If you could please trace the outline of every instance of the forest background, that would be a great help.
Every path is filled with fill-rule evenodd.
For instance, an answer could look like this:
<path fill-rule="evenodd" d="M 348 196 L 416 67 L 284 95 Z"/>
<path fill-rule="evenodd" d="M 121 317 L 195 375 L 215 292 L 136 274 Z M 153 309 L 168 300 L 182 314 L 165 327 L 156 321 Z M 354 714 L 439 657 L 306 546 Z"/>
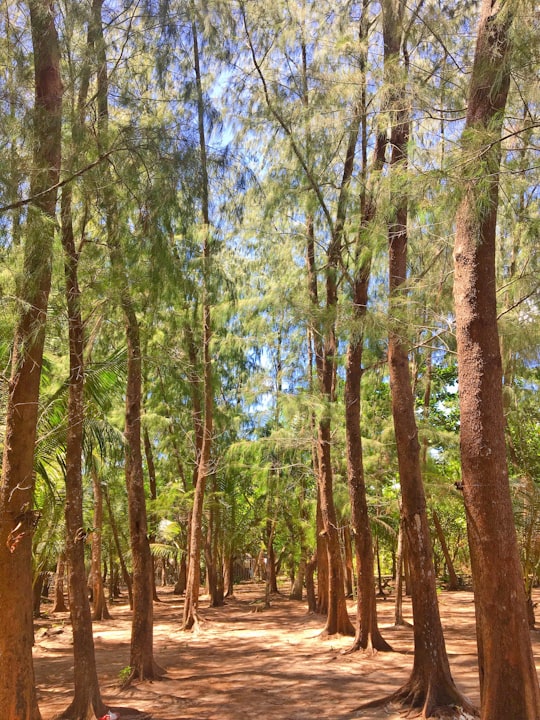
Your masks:
<path fill-rule="evenodd" d="M 19 598 L 4 594 L 1 606 L 21 610 L 32 586 L 34 614 L 52 573 L 63 576 L 67 552 L 72 596 L 83 599 L 89 565 L 95 617 L 105 612 L 103 577 L 113 597 L 123 581 L 134 600 L 133 677 L 159 675 L 151 653 L 150 569 L 185 595 L 184 626 L 197 625 L 201 567 L 213 605 L 223 602 L 243 564 L 264 569 L 269 594 L 280 571 L 291 576 L 292 594 L 301 597 L 306 580 L 312 607 L 327 617 L 325 632 L 355 632 L 328 588 L 337 582 L 343 596 L 357 592 L 362 579 L 351 448 L 359 448 L 368 537 L 380 579 L 401 577 L 402 552 L 407 582 L 415 543 L 404 541 L 399 431 L 412 421 L 423 483 L 436 578 L 454 588 L 470 583 L 471 567 L 463 496 L 453 253 L 458 208 L 463 208 L 470 183 L 498 188 L 498 199 L 476 199 L 481 219 L 498 206 L 495 252 L 496 318 L 500 338 L 505 442 L 515 523 L 531 627 L 535 624 L 531 593 L 540 573 L 540 420 L 538 406 L 539 17 L 531 2 L 501 3 L 500 14 L 512 14 L 495 48 L 502 61 L 488 95 L 495 97 L 508 70 L 508 97 L 483 132 L 468 126 L 479 11 L 476 2 L 308 2 L 114 2 L 3 3 L 0 21 L 0 212 L 0 421 L 4 450 L 2 488 L 2 531 L 1 585 L 21 577 Z M 35 384 L 35 397 L 16 401 L 36 413 L 30 435 L 9 429 L 19 376 L 25 393 Z M 404 269 L 392 269 L 392 245 L 405 234 Z M 406 358 L 408 381 L 393 377 L 389 354 Z M 410 384 L 411 417 L 391 393 Z M 15 441 L 19 437 L 33 471 L 14 461 Z M 27 667 L 28 636 L 13 667 Z M 358 627 L 356 644 L 379 643 L 372 627 L 367 640 Z"/>

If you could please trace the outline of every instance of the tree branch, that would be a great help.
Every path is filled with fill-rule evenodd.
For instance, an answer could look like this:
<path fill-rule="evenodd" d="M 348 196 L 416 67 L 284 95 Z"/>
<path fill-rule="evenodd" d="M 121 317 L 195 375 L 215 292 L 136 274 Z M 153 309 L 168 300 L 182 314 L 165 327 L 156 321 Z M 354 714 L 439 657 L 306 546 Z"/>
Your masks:
<path fill-rule="evenodd" d="M 240 7 L 245 32 L 254 67 L 261 81 L 267 106 L 275 120 L 276 120 L 289 139 L 294 153 L 301 165 L 312 189 L 315 193 L 322 211 L 326 218 L 331 233 L 333 234 L 334 228 L 334 224 L 329 210 L 322 195 L 320 187 L 314 178 L 301 151 L 294 138 L 291 128 L 288 126 L 280 112 L 275 108 L 272 102 L 264 74 L 258 61 L 248 27 L 243 2 Z"/>
<path fill-rule="evenodd" d="M 118 148 L 116 149 L 112 149 L 104 153 L 91 163 L 55 184 L 31 196 L 0 207 L 0 214 L 7 212 L 7 211 L 23 207 L 35 201 L 53 191 L 61 188 L 84 174 L 98 165 L 104 160 L 108 159 Z"/>

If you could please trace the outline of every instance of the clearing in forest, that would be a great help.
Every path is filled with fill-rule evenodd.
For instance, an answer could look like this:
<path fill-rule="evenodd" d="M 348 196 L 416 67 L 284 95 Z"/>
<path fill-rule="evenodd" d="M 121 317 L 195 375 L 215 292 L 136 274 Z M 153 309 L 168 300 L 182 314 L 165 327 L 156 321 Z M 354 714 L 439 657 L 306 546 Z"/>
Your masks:
<path fill-rule="evenodd" d="M 392 692 L 408 679 L 412 662 L 412 628 L 393 628 L 394 599 L 379 600 L 378 611 L 384 636 L 398 652 L 371 655 L 359 653 L 345 654 L 351 643 L 350 637 L 319 638 L 324 622 L 322 616 L 306 614 L 306 603 L 288 600 L 286 595 L 273 596 L 270 608 L 264 609 L 264 584 L 246 583 L 235 587 L 235 596 L 222 608 L 206 609 L 201 598 L 202 615 L 205 621 L 199 633 L 181 632 L 183 600 L 167 588 L 160 591 L 161 602 L 155 604 L 154 646 L 156 660 L 168 670 L 164 681 L 138 683 L 120 690 L 119 680 L 129 661 L 130 613 L 127 605 L 117 603 L 111 607 L 113 620 L 93 623 L 99 676 L 104 700 L 124 720 L 148 717 L 158 720 L 342 720 L 355 718 L 396 720 L 403 716 L 389 707 L 354 712 L 359 705 Z M 34 654 L 40 706 L 44 720 L 50 720 L 68 705 L 72 695 L 72 639 L 68 614 L 58 614 L 37 621 Z M 459 688 L 475 703 L 479 702 L 473 597 L 471 592 L 440 593 L 441 614 L 453 675 Z M 540 631 L 532 632 L 536 664 L 540 670 Z M 405 618 L 412 622 L 410 602 L 405 600 Z M 353 617 L 355 604 L 350 600 L 349 609 Z"/>

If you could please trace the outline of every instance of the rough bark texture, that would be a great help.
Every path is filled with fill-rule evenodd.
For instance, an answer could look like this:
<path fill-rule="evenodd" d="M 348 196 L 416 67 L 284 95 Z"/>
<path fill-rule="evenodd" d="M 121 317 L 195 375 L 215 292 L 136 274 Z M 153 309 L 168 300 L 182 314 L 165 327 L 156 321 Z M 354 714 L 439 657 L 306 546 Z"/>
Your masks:
<path fill-rule="evenodd" d="M 337 522 L 333 496 L 333 476 L 331 464 L 331 451 L 330 422 L 323 419 L 319 421 L 318 434 L 318 440 L 321 506 L 321 512 L 323 524 L 323 533 L 327 544 L 328 566 L 328 608 L 326 624 L 323 633 L 329 635 L 336 634 L 355 635 L 354 628 L 348 616 L 344 586 L 343 567 Z"/>
<path fill-rule="evenodd" d="M 459 589 L 459 580 L 455 570 L 453 561 L 448 548 L 444 534 L 437 512 L 434 510 L 432 513 L 433 522 L 445 561 L 449 580 L 447 589 L 450 590 L 455 591 Z"/>
<path fill-rule="evenodd" d="M 150 494 L 151 501 L 157 500 L 157 482 L 155 465 L 153 455 L 152 445 L 146 426 L 143 430 L 143 442 L 147 468 Z M 157 593 L 156 582 L 156 562 L 152 555 L 152 590 L 154 602 L 161 602 Z M 149 535 L 149 542 L 152 543 L 156 540 L 155 532 L 152 531 Z M 155 517 L 151 516 L 148 519 L 150 526 L 155 526 L 156 522 Z"/>
<path fill-rule="evenodd" d="M 347 466 L 347 474 L 351 504 L 351 517 L 357 563 L 357 573 L 358 593 L 356 635 L 352 650 L 361 649 L 388 651 L 392 648 L 383 638 L 378 627 L 374 579 L 374 563 L 372 535 L 368 512 L 362 452 L 362 444 L 360 420 L 361 410 L 361 398 L 360 389 L 362 369 L 363 338 L 358 336 L 351 339 L 347 353 L 346 366 L 345 408 Z M 358 278 L 354 300 L 356 313 L 360 318 L 365 315 L 369 272 Z"/>
<path fill-rule="evenodd" d="M 93 469 L 92 476 L 93 486 L 94 504 L 93 531 L 91 539 L 92 545 L 92 589 L 93 605 L 92 620 L 110 619 L 111 617 L 106 602 L 102 572 L 102 540 L 103 518 L 103 496 L 100 477 L 96 469 Z"/>
<path fill-rule="evenodd" d="M 502 119 L 510 81 L 508 36 L 512 20 L 510 3 L 483 0 L 463 142 L 468 175 L 464 178 L 464 194 L 456 217 L 455 264 L 455 295 L 459 375 L 462 475 L 475 594 L 481 693 L 481 711 L 483 720 L 537 720 L 540 716 L 540 691 L 531 649 L 525 594 L 517 546 L 509 487 L 505 443 L 501 360 L 497 324 L 495 249 Z"/>
<path fill-rule="evenodd" d="M 107 507 L 109 523 L 112 533 L 117 554 L 121 569 L 123 580 L 128 592 L 130 610 L 133 609 L 133 599 L 132 580 L 124 560 L 117 523 L 113 512 L 109 495 L 107 490 L 104 486 L 104 497 Z M 117 594 L 113 591 L 118 588 L 118 579 L 116 576 L 116 584 L 113 580 L 114 573 L 111 570 L 111 590 L 110 597 L 119 597 L 119 590 Z"/>
<path fill-rule="evenodd" d="M 225 586 L 224 582 L 223 561 L 221 549 L 221 540 L 222 534 L 220 526 L 221 515 L 219 503 L 213 500 L 210 505 L 207 515 L 207 534 L 205 544 L 205 552 L 208 588 L 208 593 L 210 597 L 210 607 L 219 607 L 224 605 Z M 214 498 L 217 496 L 218 490 L 217 480 L 214 473 L 212 476 L 212 491 Z"/>
<path fill-rule="evenodd" d="M 101 699 L 95 657 L 90 606 L 88 597 L 85 564 L 85 551 L 86 532 L 84 528 L 83 510 L 82 459 L 84 411 L 84 328 L 80 305 L 80 291 L 78 283 L 78 265 L 79 257 L 75 247 L 71 210 L 72 201 L 70 188 L 65 186 L 62 195 L 62 240 L 64 255 L 69 334 L 69 357 L 70 363 L 65 483 L 66 489 L 65 513 L 66 535 L 66 553 L 69 569 L 68 575 L 74 658 L 74 699 L 61 717 L 71 720 L 88 720 L 104 715 L 106 708 Z"/>
<path fill-rule="evenodd" d="M 400 301 L 403 297 L 403 285 L 406 279 L 407 257 L 407 191 L 394 193 L 394 215 L 388 223 L 389 255 L 390 325 L 388 345 L 388 359 L 393 415 L 402 497 L 402 522 L 409 552 L 414 623 L 414 662 L 410 680 L 393 696 L 407 706 L 420 708 L 423 716 L 428 717 L 438 709 L 459 706 L 471 709 L 469 704 L 456 688 L 451 676 L 439 612 L 431 543 L 421 471 L 420 448 L 407 349 L 402 340 L 398 323 Z M 392 123 L 390 137 L 392 151 L 390 172 L 397 174 L 406 172 L 409 123 L 404 78 L 393 87 L 390 105 Z M 386 0 L 383 4 L 383 25 L 385 72 L 388 76 L 404 70 L 395 68 L 401 48 L 404 5 L 403 0 Z"/>
<path fill-rule="evenodd" d="M 12 367 L 6 413 L 4 450 L 0 491 L 0 607 L 3 613 L 0 628 L 0 716 L 5 720 L 39 720 L 32 660 L 33 629 L 32 622 L 32 590 L 31 535 L 39 516 L 32 510 L 33 466 L 45 326 L 51 276 L 52 244 L 55 226 L 56 188 L 44 193 L 58 182 L 61 158 L 61 110 L 62 88 L 60 73 L 60 57 L 53 4 L 47 0 L 31 0 L 29 4 L 34 54 L 35 84 L 35 139 L 30 196 L 45 192 L 29 207 L 25 237 L 23 278 L 20 286 L 21 312 L 14 338 Z"/>
<path fill-rule="evenodd" d="M 139 325 L 134 303 L 131 294 L 122 250 L 117 203 L 114 194 L 114 181 L 107 167 L 104 177 L 102 206 L 105 215 L 107 237 L 113 280 L 119 291 L 119 301 L 124 316 L 127 348 L 127 373 L 124 434 L 126 450 L 125 455 L 125 476 L 128 500 L 128 509 L 133 576 L 132 584 L 133 610 L 130 661 L 131 672 L 128 682 L 132 679 L 157 679 L 162 672 L 153 659 L 153 566 L 147 531 L 146 503 L 141 446 L 142 374 L 142 361 Z M 104 148 L 108 141 L 108 84 L 107 63 L 101 14 L 104 0 L 93 0 L 93 27 L 98 65 L 97 81 L 98 131 L 98 141 Z"/>
<path fill-rule="evenodd" d="M 58 558 L 56 572 L 56 576 L 54 594 L 54 604 L 51 613 L 62 612 L 67 612 L 68 608 L 65 602 L 64 591 L 65 563 L 65 553 L 61 553 Z"/>
<path fill-rule="evenodd" d="M 327 599 L 327 620 L 323 633 L 328 634 L 354 634 L 354 629 L 348 616 L 345 597 L 343 571 L 336 515 L 333 496 L 333 474 L 331 462 L 331 426 L 329 417 L 326 413 L 319 420 L 317 426 L 317 459 L 318 499 L 322 527 L 318 532 L 318 549 L 321 537 L 326 542 L 328 590 L 326 599 L 320 582 L 324 577 L 324 565 L 319 561 L 319 611 L 323 609 L 324 600 Z M 334 376 L 334 359 L 336 351 L 336 340 L 333 323 L 329 329 L 318 329 L 312 335 L 317 338 L 314 344 L 316 366 L 320 393 L 328 404 L 333 400 Z M 318 302 L 313 229 L 313 224 L 309 222 L 307 232 L 308 279 L 311 301 L 314 309 L 318 308 Z M 331 268 L 327 272 L 327 308 L 335 309 L 337 302 L 336 274 L 337 270 L 339 240 L 334 238 Z M 325 342 L 320 340 L 324 332 Z"/>
<path fill-rule="evenodd" d="M 200 559 L 202 540 L 202 522 L 204 498 L 207 479 L 210 473 L 210 461 L 213 427 L 213 405 L 212 364 L 210 352 L 211 328 L 211 311 L 208 296 L 208 277 L 210 253 L 209 183 L 207 170 L 203 96 L 197 32 L 195 23 L 192 27 L 193 50 L 196 78 L 199 137 L 199 148 L 201 156 L 202 187 L 202 210 L 204 229 L 203 257 L 204 262 L 203 335 L 203 381 L 204 415 L 202 426 L 202 444 L 197 465 L 197 476 L 191 520 L 188 567 L 183 620 L 183 628 L 189 630 L 198 622 L 198 610 L 200 579 Z"/>
<path fill-rule="evenodd" d="M 122 304 L 126 321 L 127 346 L 128 354 L 125 429 L 126 452 L 125 467 L 133 574 L 133 613 L 130 657 L 131 677 L 141 679 L 156 679 L 162 672 L 153 660 L 153 564 L 147 532 L 146 504 L 141 447 L 141 392 L 142 382 L 139 326 L 127 288 L 123 292 Z"/>

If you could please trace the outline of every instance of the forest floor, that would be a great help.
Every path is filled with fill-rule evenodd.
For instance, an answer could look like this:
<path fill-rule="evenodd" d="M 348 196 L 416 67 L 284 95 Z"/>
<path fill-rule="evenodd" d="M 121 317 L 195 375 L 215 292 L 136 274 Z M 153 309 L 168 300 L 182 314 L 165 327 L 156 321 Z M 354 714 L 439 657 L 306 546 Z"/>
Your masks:
<path fill-rule="evenodd" d="M 394 604 L 392 596 L 378 602 L 379 622 L 384 635 L 397 652 L 370 655 L 363 653 L 346 654 L 352 638 L 343 637 L 321 638 L 322 616 L 306 614 L 306 603 L 288 600 L 286 595 L 272 595 L 271 607 L 264 610 L 264 585 L 252 582 L 235 586 L 235 595 L 223 608 L 207 609 L 205 599 L 201 597 L 200 607 L 204 622 L 197 634 L 180 631 L 183 602 L 169 587 L 157 590 L 162 601 L 154 605 L 154 644 L 156 661 L 166 669 L 166 679 L 156 682 L 140 682 L 124 689 L 119 688 L 119 678 L 129 662 L 130 614 L 128 605 L 117 603 L 111 607 L 112 620 L 94 623 L 94 636 L 102 695 L 106 704 L 124 720 L 253 720 L 353 720 L 397 720 L 403 717 L 396 708 L 358 709 L 360 705 L 393 692 L 408 678 L 412 664 L 412 628 L 393 628 Z M 72 697 L 72 638 L 68 614 L 56 614 L 37 621 L 34 653 L 39 702 L 44 720 L 50 720 L 68 705 Z M 477 705 L 479 698 L 473 597 L 471 592 L 440 593 L 441 614 L 453 676 L 460 690 Z M 532 632 L 537 667 L 540 671 L 540 632 Z M 404 618 L 412 620 L 410 602 L 405 599 Z M 356 605 L 351 601 L 349 607 L 352 618 Z"/>

